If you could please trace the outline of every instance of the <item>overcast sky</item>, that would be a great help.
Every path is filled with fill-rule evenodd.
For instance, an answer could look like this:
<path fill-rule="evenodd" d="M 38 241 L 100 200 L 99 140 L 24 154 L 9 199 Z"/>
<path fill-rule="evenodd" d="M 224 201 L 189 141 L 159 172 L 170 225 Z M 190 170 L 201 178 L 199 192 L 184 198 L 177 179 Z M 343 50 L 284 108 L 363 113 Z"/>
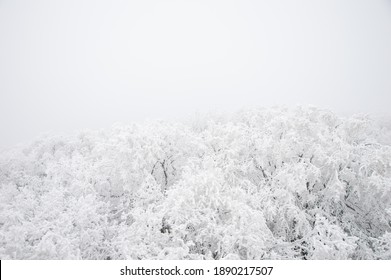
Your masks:
<path fill-rule="evenodd" d="M 151 0 L 128 1 L 78 0 L 73 1 L 47 0 L 0 0 L 0 148 L 9 147 L 22 142 L 29 142 L 44 132 L 67 133 L 86 128 L 108 127 L 115 122 L 127 123 L 152 118 L 168 119 L 185 117 L 190 114 L 215 110 L 232 112 L 245 107 L 309 104 L 343 113 L 365 113 L 390 115 L 391 95 L 391 0 L 284 1 L 238 0 L 175 1 Z"/>

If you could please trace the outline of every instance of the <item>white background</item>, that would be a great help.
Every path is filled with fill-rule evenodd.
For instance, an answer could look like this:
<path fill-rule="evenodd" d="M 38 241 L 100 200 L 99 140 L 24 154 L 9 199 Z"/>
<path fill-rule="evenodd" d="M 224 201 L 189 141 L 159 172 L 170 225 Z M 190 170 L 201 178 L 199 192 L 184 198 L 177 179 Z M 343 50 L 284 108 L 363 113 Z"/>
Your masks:
<path fill-rule="evenodd" d="M 231 112 L 244 107 L 308 104 L 331 109 L 342 114 L 361 113 L 388 115 L 391 99 L 391 2 L 387 0 L 273 1 L 241 0 L 162 1 L 154 0 L 133 1 L 77 0 L 0 0 L 0 149 L 22 142 L 29 142 L 43 132 L 66 133 L 81 129 L 107 127 L 116 122 L 130 122 L 153 118 L 183 118 L 194 113 L 215 110 Z"/>
<path fill-rule="evenodd" d="M 194 260 L 190 261 L 2 261 L 2 279 L 7 280 L 16 280 L 23 279 L 36 280 L 47 280 L 57 279 L 61 280 L 80 279 L 174 279 L 271 279 L 269 280 L 280 279 L 321 280 L 340 279 L 372 279 L 381 280 L 390 278 L 389 265 L 389 261 L 276 261 L 197 261 Z M 209 268 L 210 273 L 202 276 L 120 276 L 120 270 L 126 266 L 133 268 L 141 267 L 148 268 L 173 268 L 177 266 L 183 270 L 186 268 L 204 268 L 206 272 Z M 213 268 L 217 266 L 274 266 L 273 270 L 270 276 L 213 276 Z"/>

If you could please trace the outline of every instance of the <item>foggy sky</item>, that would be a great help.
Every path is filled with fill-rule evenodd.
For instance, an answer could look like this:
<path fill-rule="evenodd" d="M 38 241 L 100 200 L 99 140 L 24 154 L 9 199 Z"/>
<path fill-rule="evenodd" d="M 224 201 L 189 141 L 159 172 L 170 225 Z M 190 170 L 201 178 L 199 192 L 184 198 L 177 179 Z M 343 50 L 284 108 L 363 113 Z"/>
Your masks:
<path fill-rule="evenodd" d="M 150 0 L 128 1 L 78 0 L 74 1 L 46 0 L 0 0 L 0 148 L 9 147 L 22 142 L 28 143 L 44 132 L 68 133 L 79 129 L 108 127 L 115 122 L 129 122 L 158 118 L 162 119 L 181 118 L 194 113 L 215 110 L 230 112 L 246 107 L 309 104 L 333 110 L 340 114 L 363 113 L 388 115 L 391 102 L 391 0 L 284 1 L 228 0 L 184 1 Z"/>

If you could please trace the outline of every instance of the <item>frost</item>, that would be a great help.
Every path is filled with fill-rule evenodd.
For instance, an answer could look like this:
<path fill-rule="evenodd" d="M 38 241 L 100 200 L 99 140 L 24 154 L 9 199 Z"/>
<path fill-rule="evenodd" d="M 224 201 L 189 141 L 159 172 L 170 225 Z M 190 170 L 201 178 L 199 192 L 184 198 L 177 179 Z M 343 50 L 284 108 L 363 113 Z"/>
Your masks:
<path fill-rule="evenodd" d="M 199 118 L 190 123 L 151 122 L 126 126 L 118 125 L 107 131 L 85 133 L 73 138 L 43 138 L 27 147 L 3 153 L 0 157 L 0 259 L 391 259 L 391 166 L 390 127 L 365 117 L 340 118 L 332 113 L 314 108 L 281 109 L 280 108 L 243 111 L 231 116 Z"/>

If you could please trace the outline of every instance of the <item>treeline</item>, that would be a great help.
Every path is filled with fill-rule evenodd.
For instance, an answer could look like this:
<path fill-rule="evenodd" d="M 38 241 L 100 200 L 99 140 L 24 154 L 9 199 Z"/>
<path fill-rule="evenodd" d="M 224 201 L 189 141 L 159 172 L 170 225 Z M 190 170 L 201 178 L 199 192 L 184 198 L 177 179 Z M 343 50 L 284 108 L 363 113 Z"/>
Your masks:
<path fill-rule="evenodd" d="M 41 139 L 26 147 L 3 153 L 0 159 L 0 259 L 391 259 L 391 152 L 390 129 L 367 117 L 341 118 L 330 112 L 313 108 L 284 109 L 284 108 L 243 111 L 228 117 L 211 117 L 199 118 L 187 123 L 153 122 L 114 127 L 110 130 L 85 133 L 66 138 L 57 137 Z"/>

